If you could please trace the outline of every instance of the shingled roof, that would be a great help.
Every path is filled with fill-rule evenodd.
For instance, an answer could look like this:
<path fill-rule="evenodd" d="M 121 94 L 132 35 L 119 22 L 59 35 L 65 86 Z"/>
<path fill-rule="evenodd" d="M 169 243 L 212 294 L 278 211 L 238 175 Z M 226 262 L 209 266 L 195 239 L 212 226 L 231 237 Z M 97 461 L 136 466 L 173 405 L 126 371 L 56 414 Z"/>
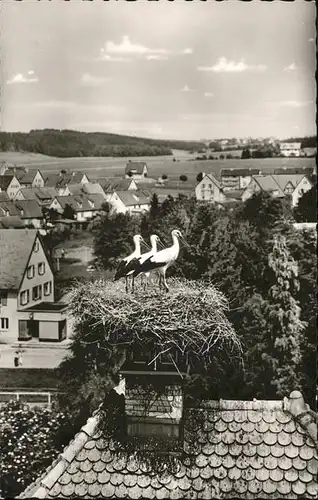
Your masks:
<path fill-rule="evenodd" d="M 126 164 L 125 173 L 125 174 L 129 174 L 129 172 L 133 172 L 133 173 L 141 175 L 143 172 L 144 167 L 148 168 L 146 162 L 138 161 L 131 161 Z"/>
<path fill-rule="evenodd" d="M 29 229 L 25 230 L 7 229 L 0 229 L 0 289 L 15 290 L 19 289 L 20 284 L 37 234 L 37 230 Z"/>
<path fill-rule="evenodd" d="M 7 190 L 7 189 L 11 182 L 14 176 L 12 175 L 1 175 L 0 178 L 0 189 L 4 191 Z"/>
<path fill-rule="evenodd" d="M 317 416 L 304 402 L 298 390 L 282 401 L 209 401 L 197 409 L 188 409 L 185 416 L 184 450 L 188 451 L 187 432 L 187 421 L 191 417 L 204 419 L 193 450 L 191 446 L 192 460 L 187 457 L 178 459 L 176 468 L 172 471 L 168 468 L 162 473 L 154 472 L 146 462 L 142 463 L 133 455 L 118 455 L 114 443 L 104 437 L 99 425 L 99 412 L 89 418 L 86 424 L 47 471 L 21 494 L 19 498 L 37 497 L 42 498 L 109 498 L 192 499 L 230 498 L 245 499 L 281 499 L 316 498 L 318 492 L 316 479 L 318 459 L 317 454 Z"/>

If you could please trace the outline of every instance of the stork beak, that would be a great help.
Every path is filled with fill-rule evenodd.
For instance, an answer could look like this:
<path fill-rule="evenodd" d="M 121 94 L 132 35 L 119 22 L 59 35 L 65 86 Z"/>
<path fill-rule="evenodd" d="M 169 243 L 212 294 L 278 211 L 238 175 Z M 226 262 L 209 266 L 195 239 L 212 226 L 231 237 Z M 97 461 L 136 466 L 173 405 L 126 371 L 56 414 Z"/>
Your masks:
<path fill-rule="evenodd" d="M 166 248 L 165 247 L 162 241 L 160 240 L 162 239 L 159 239 L 157 240 L 158 246 L 162 249 Z"/>
<path fill-rule="evenodd" d="M 191 248 L 189 244 L 183 236 L 180 236 L 180 239 L 185 246 L 189 249 Z"/>
<path fill-rule="evenodd" d="M 141 243 L 142 242 L 143 243 L 145 247 L 149 250 L 152 249 L 150 247 L 142 237 Z"/>

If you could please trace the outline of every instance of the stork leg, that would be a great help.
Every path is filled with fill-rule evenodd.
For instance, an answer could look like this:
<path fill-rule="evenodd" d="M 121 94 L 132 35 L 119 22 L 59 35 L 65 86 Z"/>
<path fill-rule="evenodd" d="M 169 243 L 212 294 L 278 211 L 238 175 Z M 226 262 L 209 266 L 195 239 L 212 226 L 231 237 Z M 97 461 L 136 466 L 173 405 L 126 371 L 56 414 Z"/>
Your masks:
<path fill-rule="evenodd" d="M 168 294 L 169 291 L 169 288 L 167 284 L 165 274 L 163 276 L 163 282 L 165 290 Z"/>
<path fill-rule="evenodd" d="M 132 293 L 134 293 L 135 289 L 135 280 L 133 274 L 132 276 Z"/>
<path fill-rule="evenodd" d="M 127 294 L 128 292 L 128 276 L 125 276 L 125 288 Z"/>

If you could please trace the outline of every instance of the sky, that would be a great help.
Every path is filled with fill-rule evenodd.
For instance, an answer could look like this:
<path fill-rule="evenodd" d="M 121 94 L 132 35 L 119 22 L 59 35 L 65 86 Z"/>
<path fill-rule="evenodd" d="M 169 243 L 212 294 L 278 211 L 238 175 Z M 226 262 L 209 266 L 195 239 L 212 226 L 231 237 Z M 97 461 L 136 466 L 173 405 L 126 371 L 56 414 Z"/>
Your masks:
<path fill-rule="evenodd" d="M 97 0 L 92 2 L 77 0 L 63 1 L 1 0 L 1 130 L 6 131 L 25 131 L 44 128 L 70 129 L 90 132 L 99 131 L 157 138 L 194 140 L 236 137 L 273 137 L 283 138 L 316 134 L 316 92 L 315 75 L 316 53 L 315 4 L 301 0 L 289 3 L 278 1 L 268 3 L 257 0 L 245 3 L 235 0 L 202 2 L 198 0 L 153 1 Z"/>

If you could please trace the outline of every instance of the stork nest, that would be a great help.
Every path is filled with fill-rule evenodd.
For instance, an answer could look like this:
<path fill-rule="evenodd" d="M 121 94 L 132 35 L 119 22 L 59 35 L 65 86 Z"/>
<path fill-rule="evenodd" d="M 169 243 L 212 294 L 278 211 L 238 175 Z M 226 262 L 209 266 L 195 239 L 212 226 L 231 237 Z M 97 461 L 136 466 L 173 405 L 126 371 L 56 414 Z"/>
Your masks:
<path fill-rule="evenodd" d="M 103 280 L 78 285 L 73 287 L 70 292 L 70 309 L 78 326 L 85 325 L 81 330 L 87 332 L 83 341 L 92 342 L 98 338 L 102 340 L 104 346 L 122 346 L 129 344 L 140 345 L 143 352 L 146 345 L 152 345 L 157 353 L 166 353 L 170 350 L 178 351 L 188 359 L 193 357 L 202 362 L 215 355 L 216 351 L 223 350 L 230 351 L 231 356 L 241 358 L 242 349 L 240 341 L 226 315 L 228 308 L 228 303 L 224 295 L 211 284 L 181 279 L 170 279 L 170 293 L 154 291 L 144 291 L 138 290 L 133 294 L 124 292 L 122 283 Z"/>

